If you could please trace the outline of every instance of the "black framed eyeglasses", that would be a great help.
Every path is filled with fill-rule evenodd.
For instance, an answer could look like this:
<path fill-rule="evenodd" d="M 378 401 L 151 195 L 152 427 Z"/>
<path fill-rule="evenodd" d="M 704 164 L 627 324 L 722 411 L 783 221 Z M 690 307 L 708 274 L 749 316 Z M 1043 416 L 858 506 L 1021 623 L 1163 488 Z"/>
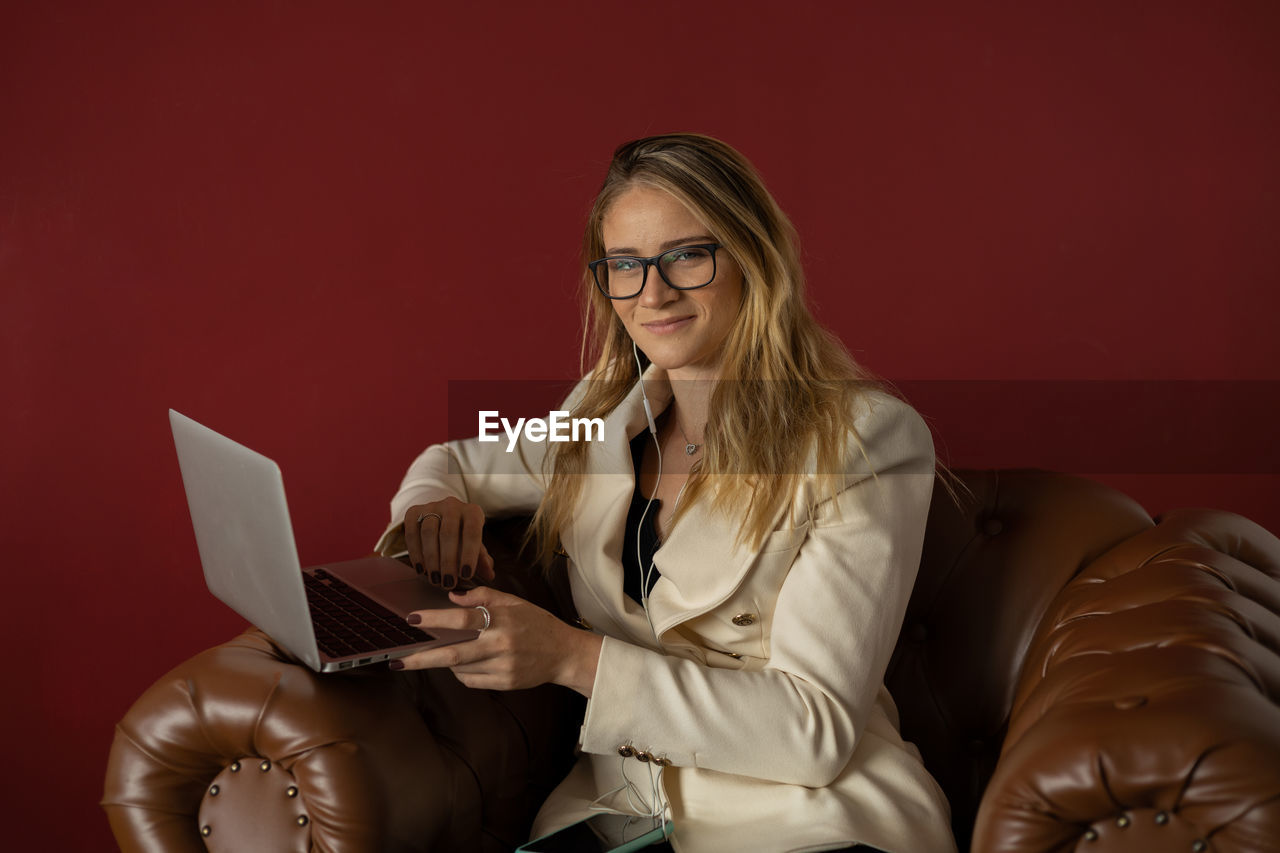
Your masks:
<path fill-rule="evenodd" d="M 714 280 L 716 273 L 716 251 L 723 246 L 717 242 L 676 247 L 653 257 L 611 256 L 592 261 L 588 264 L 596 285 L 606 297 L 616 300 L 634 297 L 641 293 L 646 283 L 649 266 L 655 266 L 664 282 L 676 290 L 692 290 L 707 286 Z"/>

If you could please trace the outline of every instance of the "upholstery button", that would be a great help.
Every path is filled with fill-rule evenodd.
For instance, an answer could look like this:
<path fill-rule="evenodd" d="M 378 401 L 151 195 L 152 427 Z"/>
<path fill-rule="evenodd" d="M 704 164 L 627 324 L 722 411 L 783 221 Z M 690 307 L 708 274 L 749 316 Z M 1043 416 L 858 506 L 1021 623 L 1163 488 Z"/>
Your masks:
<path fill-rule="evenodd" d="M 642 750 L 635 753 L 635 758 L 639 761 L 643 763 L 647 763 L 651 761 L 651 756 L 645 751 Z"/>
<path fill-rule="evenodd" d="M 205 824 L 200 831 L 202 836 L 206 837 L 210 836 L 212 831 L 211 826 Z"/>
<path fill-rule="evenodd" d="M 984 533 L 989 536 L 995 536 L 1000 534 L 1003 530 L 1003 523 L 999 518 L 993 517 L 989 517 L 984 520 L 982 528 Z"/>
<path fill-rule="evenodd" d="M 753 613 L 741 613 L 732 617 L 732 621 L 734 625 L 741 627 L 749 626 L 755 623 L 757 616 Z"/>
<path fill-rule="evenodd" d="M 1204 853 L 1208 848 L 1207 843 L 1203 840 L 1196 840 L 1192 845 L 1192 850 L 1196 853 Z"/>
<path fill-rule="evenodd" d="M 210 787 L 209 794 L 211 796 L 217 796 L 220 790 L 219 786 L 215 784 Z"/>
<path fill-rule="evenodd" d="M 1090 842 L 1094 842 L 1098 840 L 1099 836 L 1098 832 L 1091 828 L 1084 833 L 1085 839 Z"/>
<path fill-rule="evenodd" d="M 1147 701 L 1146 696 L 1130 696 L 1117 699 L 1114 703 L 1114 707 L 1119 710 L 1131 710 L 1139 708 L 1145 705 Z"/>
<path fill-rule="evenodd" d="M 309 821 L 308 817 L 305 815 L 300 815 L 296 820 L 297 825 L 301 827 L 306 826 Z"/>
<path fill-rule="evenodd" d="M 628 758 L 633 756 L 637 753 L 632 746 L 624 744 L 618 748 L 618 754 L 624 758 Z"/>
<path fill-rule="evenodd" d="M 271 764 L 269 760 L 264 760 L 260 763 L 259 767 L 262 772 L 268 772 L 271 768 Z"/>
<path fill-rule="evenodd" d="M 290 786 L 286 791 L 286 796 L 290 798 L 296 798 L 298 794 L 298 788 L 295 786 Z"/>
<path fill-rule="evenodd" d="M 237 761 L 233 761 L 229 768 L 233 772 L 237 772 L 241 769 L 241 765 L 238 759 Z"/>
<path fill-rule="evenodd" d="M 1121 828 L 1127 828 L 1130 824 L 1130 819 L 1128 816 L 1122 815 L 1116 821 L 1117 826 Z"/>
<path fill-rule="evenodd" d="M 1167 824 L 1169 820 L 1169 817 L 1167 813 L 1162 811 L 1155 815 L 1155 823 L 1162 826 Z"/>

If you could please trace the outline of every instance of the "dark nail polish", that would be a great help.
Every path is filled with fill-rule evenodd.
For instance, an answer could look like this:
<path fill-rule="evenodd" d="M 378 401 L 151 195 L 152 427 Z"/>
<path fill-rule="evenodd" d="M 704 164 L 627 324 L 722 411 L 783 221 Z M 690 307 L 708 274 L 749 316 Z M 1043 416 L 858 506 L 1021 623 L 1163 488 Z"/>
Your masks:
<path fill-rule="evenodd" d="M 419 563 L 414 563 L 415 571 L 420 575 L 424 573 L 424 567 L 422 563 L 418 562 Z"/>
<path fill-rule="evenodd" d="M 388 667 L 390 670 L 397 671 L 405 669 L 405 664 L 399 660 L 388 661 Z"/>
<path fill-rule="evenodd" d="M 452 588 L 455 583 L 455 578 L 452 576 L 445 576 L 442 583 L 443 588 L 448 589 Z"/>
<path fill-rule="evenodd" d="M 469 565 L 462 565 L 460 572 L 460 577 L 464 579 L 469 579 L 472 575 L 472 567 Z"/>
<path fill-rule="evenodd" d="M 433 571 L 431 574 L 430 579 L 432 583 L 437 584 L 441 583 L 441 576 L 439 571 Z"/>
<path fill-rule="evenodd" d="M 422 619 L 420 614 L 416 613 L 411 613 L 407 618 L 408 624 L 413 625 L 417 625 L 421 623 Z"/>

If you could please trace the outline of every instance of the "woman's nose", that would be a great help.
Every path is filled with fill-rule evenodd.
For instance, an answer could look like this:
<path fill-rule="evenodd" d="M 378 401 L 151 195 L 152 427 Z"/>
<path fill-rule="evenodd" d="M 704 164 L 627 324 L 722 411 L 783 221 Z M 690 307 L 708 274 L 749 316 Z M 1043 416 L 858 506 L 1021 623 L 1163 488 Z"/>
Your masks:
<path fill-rule="evenodd" d="M 647 272 L 647 279 L 639 296 L 640 304 L 648 308 L 658 308 L 670 302 L 679 297 L 679 291 L 669 286 L 659 272 L 657 265 L 652 265 Z"/>

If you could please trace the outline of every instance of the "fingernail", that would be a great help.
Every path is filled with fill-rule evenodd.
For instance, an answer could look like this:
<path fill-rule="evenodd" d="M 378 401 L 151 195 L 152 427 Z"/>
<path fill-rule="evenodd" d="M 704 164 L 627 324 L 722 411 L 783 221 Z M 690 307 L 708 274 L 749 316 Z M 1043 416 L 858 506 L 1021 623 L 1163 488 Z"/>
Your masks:
<path fill-rule="evenodd" d="M 421 615 L 417 613 L 411 613 L 407 618 L 408 624 L 413 625 L 417 625 L 421 623 L 422 619 Z"/>
<path fill-rule="evenodd" d="M 431 582 L 437 584 L 441 583 L 441 575 L 439 571 L 432 571 L 430 578 Z"/>
<path fill-rule="evenodd" d="M 443 580 L 442 585 L 445 589 L 450 589 L 455 585 L 455 580 L 454 576 L 445 576 Z"/>
<path fill-rule="evenodd" d="M 403 661 L 397 660 L 393 660 L 388 663 L 388 667 L 390 670 L 397 671 L 402 670 L 406 667 Z"/>
<path fill-rule="evenodd" d="M 472 574 L 472 567 L 469 565 L 462 565 L 460 572 L 460 576 L 464 579 L 469 579 Z"/>

